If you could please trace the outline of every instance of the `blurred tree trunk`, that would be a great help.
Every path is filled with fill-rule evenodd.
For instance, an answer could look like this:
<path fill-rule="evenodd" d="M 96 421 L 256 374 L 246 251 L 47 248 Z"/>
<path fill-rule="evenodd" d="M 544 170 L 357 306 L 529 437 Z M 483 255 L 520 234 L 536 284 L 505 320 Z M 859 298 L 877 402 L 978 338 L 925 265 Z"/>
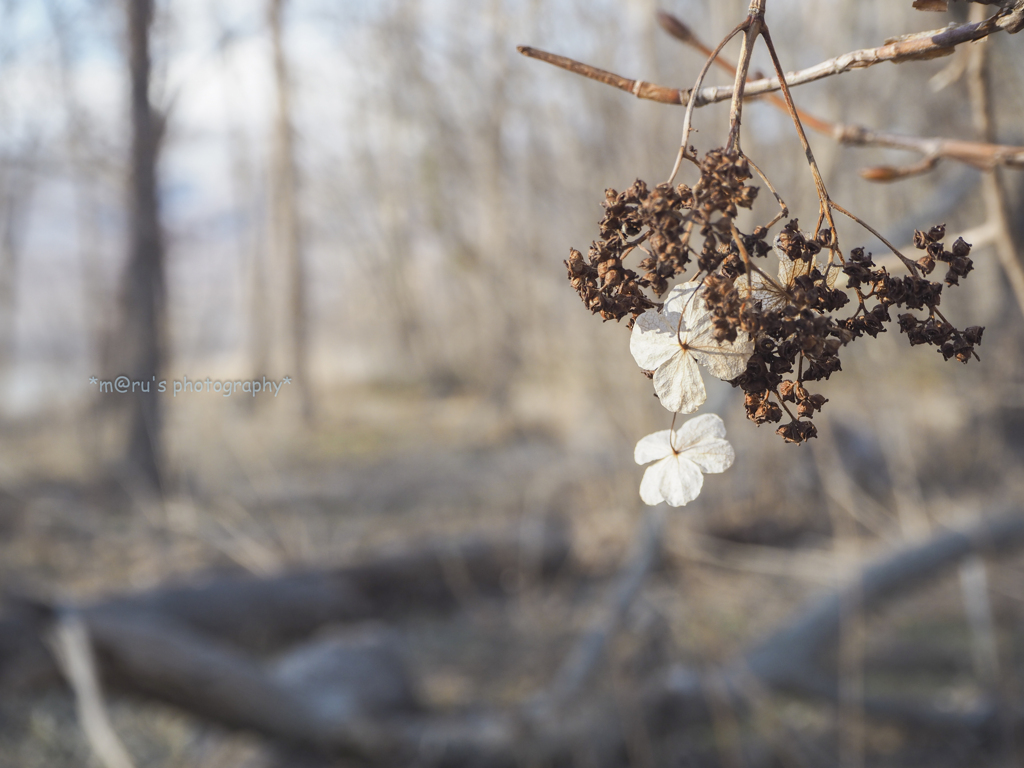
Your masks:
<path fill-rule="evenodd" d="M 130 114 L 132 135 L 128 209 L 130 234 L 129 257 L 122 287 L 121 327 L 116 335 L 114 352 L 118 375 L 125 375 L 132 381 L 150 383 L 149 394 L 135 392 L 127 395 L 129 425 L 124 465 L 130 482 L 141 482 L 150 490 L 159 490 L 161 471 L 161 414 L 155 385 L 164 359 L 166 300 L 164 268 L 164 246 L 161 228 L 157 183 L 157 169 L 164 122 L 150 102 L 150 34 L 153 18 L 153 0 L 126 0 L 129 64 L 131 81 Z"/>
<path fill-rule="evenodd" d="M 286 0 L 269 0 L 268 21 L 271 33 L 277 102 L 274 131 L 274 151 L 270 194 L 273 253 L 279 267 L 283 268 L 288 293 L 286 307 L 283 316 L 285 332 L 282 336 L 289 353 L 283 356 L 292 368 L 290 372 L 299 390 L 303 417 L 307 423 L 312 422 L 312 402 L 308 376 L 308 316 L 302 231 L 297 198 L 299 184 L 292 113 L 292 91 L 287 58 L 284 51 L 282 21 Z"/>
<path fill-rule="evenodd" d="M 12 162 L 0 162 L 0 372 L 5 372 L 11 367 L 15 352 L 15 337 L 17 281 L 21 251 L 21 244 L 27 222 L 27 213 L 33 185 L 35 148 L 31 147 L 25 153 L 24 164 L 19 168 Z"/>

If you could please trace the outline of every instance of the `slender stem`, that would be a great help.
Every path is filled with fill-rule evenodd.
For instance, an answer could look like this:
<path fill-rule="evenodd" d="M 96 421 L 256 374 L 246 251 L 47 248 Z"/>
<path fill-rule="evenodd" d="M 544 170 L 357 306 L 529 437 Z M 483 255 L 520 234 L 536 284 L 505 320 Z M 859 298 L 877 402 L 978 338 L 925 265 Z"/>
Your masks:
<path fill-rule="evenodd" d="M 831 202 L 802 124 L 792 99 L 789 87 L 786 81 L 777 53 L 773 44 L 768 26 L 762 20 L 761 31 L 773 62 L 773 66 L 779 77 L 783 96 L 795 126 L 814 180 L 820 203 L 820 207 L 832 230 L 833 235 L 830 247 L 830 265 L 836 258 L 841 263 L 845 263 L 840 250 L 838 233 L 830 210 Z"/>
<path fill-rule="evenodd" d="M 733 221 L 730 219 L 729 224 L 734 243 L 735 243 L 743 260 L 745 266 L 748 283 L 748 297 L 752 291 L 751 270 L 751 261 L 747 250 Z"/>
<path fill-rule="evenodd" d="M 719 44 L 705 62 L 699 74 L 694 87 L 691 91 L 684 118 L 684 122 L 680 146 L 668 183 L 671 184 L 677 174 L 683 160 L 687 155 L 688 138 L 691 128 L 692 115 L 695 107 L 696 96 L 704 79 L 712 64 L 726 44 L 737 34 L 743 30 L 750 19 L 746 19 L 734 28 Z"/>
<path fill-rule="evenodd" d="M 769 391 L 778 399 L 779 403 L 793 422 L 797 422 L 799 421 L 798 417 L 793 414 L 787 406 L 781 395 L 779 393 L 777 388 L 774 388 Z"/>
<path fill-rule="evenodd" d="M 813 237 L 816 239 L 820 231 L 821 226 L 824 220 L 824 213 L 820 210 L 813 233 Z"/>
<path fill-rule="evenodd" d="M 789 211 L 788 207 L 769 179 L 755 163 L 748 157 L 746 157 L 748 163 L 755 171 L 772 193 L 776 200 L 780 206 L 780 210 L 772 220 L 763 227 L 769 231 L 775 223 L 789 215 Z"/>
<path fill-rule="evenodd" d="M 730 150 L 740 154 L 740 128 L 744 88 L 748 75 L 751 57 L 756 40 L 763 27 L 763 21 L 765 0 L 752 0 L 747 18 L 745 31 L 741 44 L 741 49 L 738 66 L 736 67 L 733 94 L 730 107 L 730 122 L 729 145 Z"/>
<path fill-rule="evenodd" d="M 910 269 L 913 274 L 917 273 L 918 267 L 916 263 L 906 257 L 876 230 L 864 221 L 838 204 L 830 200 L 830 206 L 841 213 L 845 215 L 873 234 L 881 241 Z"/>

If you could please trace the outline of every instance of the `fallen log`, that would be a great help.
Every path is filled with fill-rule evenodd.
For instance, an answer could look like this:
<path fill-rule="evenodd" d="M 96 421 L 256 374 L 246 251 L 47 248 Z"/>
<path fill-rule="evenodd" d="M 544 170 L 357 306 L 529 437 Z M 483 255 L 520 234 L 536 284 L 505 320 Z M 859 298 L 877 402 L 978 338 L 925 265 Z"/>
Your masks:
<path fill-rule="evenodd" d="M 59 677 L 56 666 L 42 639 L 60 611 L 75 610 L 90 628 L 109 636 L 106 627 L 150 625 L 181 634 L 182 641 L 208 640 L 225 649 L 267 655 L 306 638 L 323 625 L 392 620 L 417 614 L 450 612 L 471 596 L 500 595 L 521 571 L 529 578 L 551 579 L 569 562 L 569 534 L 562 522 L 546 519 L 525 524 L 516 535 L 476 536 L 453 542 L 437 542 L 388 553 L 358 564 L 328 569 L 308 569 L 260 579 L 244 574 L 198 577 L 190 583 L 166 586 L 136 594 L 116 596 L 83 606 L 64 606 L 58 601 L 32 597 L 28 590 L 7 593 L 0 619 L 0 688 L 14 690 L 51 683 Z"/>
<path fill-rule="evenodd" d="M 159 597 L 140 595 L 77 610 L 87 625 L 96 661 L 105 679 L 125 690 L 171 703 L 210 720 L 260 733 L 290 748 L 354 759 L 367 765 L 479 766 L 527 764 L 574 764 L 582 760 L 603 767 L 621 763 L 625 742 L 617 704 L 597 695 L 554 714 L 546 708 L 540 717 L 528 706 L 495 711 L 427 712 L 416 696 L 413 676 L 403 671 L 400 653 L 389 648 L 386 636 L 365 635 L 359 643 L 343 637 L 316 639 L 268 662 L 239 647 L 231 630 L 222 638 L 209 631 L 226 624 L 201 606 L 203 592 L 157 590 Z M 1024 515 L 1018 512 L 982 521 L 969 530 L 941 532 L 929 540 L 891 553 L 865 568 L 851 584 L 816 599 L 775 632 L 732 661 L 708 672 L 680 666 L 658 670 L 640 689 L 635 708 L 652 738 L 709 723 L 714 708 L 708 696 L 724 697 L 739 711 L 767 693 L 780 692 L 836 701 L 838 676 L 822 664 L 839 639 L 844 612 L 852 605 L 865 612 L 878 609 L 975 554 L 1000 555 L 1024 546 Z M 408 569 L 409 558 L 333 572 L 346 590 L 325 590 L 332 600 L 301 602 L 288 631 L 273 630 L 260 640 L 289 638 L 296 627 L 312 628 L 325 604 L 349 620 L 381 616 L 401 608 L 449 607 L 458 602 L 436 553 L 414 556 L 423 567 Z M 866 714 L 918 728 L 990 730 L 1000 714 L 996 701 L 954 711 L 927 701 L 866 698 Z M 475 574 L 476 586 L 501 588 L 502 568 L 496 564 L 497 550 L 478 544 L 463 550 L 465 573 Z M 540 560 L 549 574 L 565 558 L 565 547 L 554 547 Z M 253 579 L 244 603 L 263 618 L 273 613 L 260 604 Z M 402 597 L 389 599 L 381 576 L 389 572 Z M 432 574 L 433 583 L 408 584 L 421 573 Z M 286 595 L 297 586 L 269 580 Z M 395 693 L 372 698 L 389 684 Z M 380 604 L 365 600 L 367 594 L 380 594 Z M 423 596 L 423 605 L 410 601 L 411 595 Z M 171 606 L 156 615 L 153 606 Z M 348 602 L 356 593 L 362 602 Z"/>
<path fill-rule="evenodd" d="M 166 587 L 108 600 L 83 609 L 91 616 L 127 616 L 169 622 L 258 653 L 272 652 L 303 638 L 324 624 L 396 619 L 420 613 L 451 611 L 469 596 L 502 594 L 521 568 L 548 579 L 566 564 L 569 552 L 569 535 L 564 525 L 554 520 L 535 521 L 516 534 L 493 537 L 474 536 L 460 541 L 433 543 L 378 556 L 363 563 L 338 568 L 307 570 L 258 579 L 246 574 L 202 580 L 195 584 Z"/>
<path fill-rule="evenodd" d="M 739 708 L 765 692 L 779 692 L 829 701 L 838 701 L 838 671 L 822 666 L 825 658 L 836 652 L 846 611 L 873 612 L 954 567 L 971 555 L 1001 556 L 1024 547 L 1024 514 L 1016 510 L 981 520 L 970 529 L 942 531 L 926 541 L 909 545 L 885 556 L 864 568 L 849 584 L 813 600 L 782 627 L 715 672 L 715 686 Z M 1000 713 L 996 701 L 981 701 L 974 706 L 956 710 L 930 701 L 868 697 L 862 702 L 866 715 L 915 728 L 981 730 L 994 728 Z M 709 685 L 706 676 L 679 665 L 648 684 L 645 699 L 651 715 L 663 720 L 673 711 L 677 720 L 693 719 L 696 713 L 706 714 L 704 702 Z M 1020 711 L 1013 714 L 1018 725 L 1024 722 Z"/>

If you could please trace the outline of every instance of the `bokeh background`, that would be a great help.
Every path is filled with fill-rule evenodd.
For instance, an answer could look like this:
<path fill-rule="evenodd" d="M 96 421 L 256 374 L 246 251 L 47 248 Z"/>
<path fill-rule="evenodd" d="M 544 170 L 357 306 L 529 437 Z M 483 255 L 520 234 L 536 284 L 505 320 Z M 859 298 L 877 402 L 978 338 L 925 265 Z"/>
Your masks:
<path fill-rule="evenodd" d="M 156 188 L 165 250 L 166 310 L 159 379 L 294 379 L 278 395 L 154 394 L 162 417 L 159 493 L 132 474 L 129 395 L 100 394 L 89 378 L 114 379 L 126 335 L 125 275 L 132 234 L 128 0 L 4 0 L 0 5 L 0 583 L 71 602 L 142 589 L 217 569 L 263 574 L 352 561 L 391 545 L 491 531 L 553 513 L 571 522 L 574 567 L 599 584 L 622 564 L 642 514 L 632 445 L 670 421 L 628 352 L 628 330 L 590 315 L 567 283 L 562 259 L 596 239 L 604 190 L 667 177 L 678 145 L 683 109 L 645 101 L 517 55 L 515 45 L 528 44 L 645 81 L 689 88 L 703 60 L 657 27 L 657 8 L 675 13 L 712 45 L 745 15 L 747 2 L 560 0 L 350 0 L 173 0 L 157 3 L 152 26 L 150 100 L 163 121 Z M 666 520 L 664 565 L 644 589 L 607 665 L 658 633 L 664 658 L 712 664 L 785 621 L 807 596 L 840 583 L 878 552 L 1021 501 L 1024 490 L 1024 382 L 1022 312 L 984 226 L 990 218 L 979 171 L 946 161 L 924 176 L 884 186 L 862 180 L 859 168 L 919 159 L 893 150 L 845 147 L 813 133 L 810 139 L 831 195 L 901 247 L 934 223 L 975 241 L 975 272 L 941 305 L 953 324 L 987 326 L 978 362 L 946 363 L 930 348 L 910 348 L 896 328 L 844 351 L 842 372 L 821 388 L 829 399 L 813 445 L 796 447 L 745 420 L 739 391 L 711 380 L 707 407 L 725 418 L 738 458 L 729 473 L 708 478 L 701 499 Z M 573 639 L 601 604 L 599 592 L 533 593 L 511 607 L 475 609 L 440 642 L 409 636 L 428 697 L 450 704 L 509 703 L 542 689 Z M 880 685 L 962 701 L 1000 681 L 1015 680 L 1024 662 L 1024 569 L 1013 559 L 988 564 L 982 592 L 966 590 L 956 571 L 883 619 L 868 637 L 938 647 L 949 667 L 915 682 L 886 678 Z M 855 71 L 795 89 L 797 106 L 834 121 L 919 136 L 978 137 L 961 53 L 951 57 Z M 944 14 L 915 12 L 910 2 L 769 0 L 767 15 L 784 67 L 794 70 L 895 36 L 967 20 L 966 2 Z M 265 744 L 156 704 L 134 705 L 111 698 L 112 721 L 140 766 L 266 765 Z M 83 766 L 89 758 L 69 693 L 59 690 L 3 698 L 0 766 Z M 836 719 L 789 703 L 777 713 L 808 742 L 809 764 L 938 764 L 956 753 L 941 745 L 929 753 L 895 727 L 868 726 L 856 749 L 836 736 Z M 743 144 L 806 226 L 817 216 L 815 192 L 789 118 L 757 101 L 744 112 Z M 1024 145 L 1024 63 L 1018 38 L 998 33 L 989 42 L 989 79 L 998 142 Z M 692 141 L 701 152 L 724 143 L 728 106 L 700 109 Z M 1019 171 L 1001 175 L 1018 256 L 1024 230 Z M 688 746 L 694 765 L 731 764 L 719 741 L 702 736 Z M 843 241 L 882 254 L 882 243 L 848 222 L 839 224 Z M 770 218 L 775 204 L 765 189 L 747 222 Z M 989 624 L 971 623 L 964 603 L 988 606 Z M 997 739 L 989 757 L 1012 760 L 1011 747 Z M 760 48 L 753 65 L 768 72 L 771 62 Z M 301 267 L 299 301 L 291 277 Z"/>

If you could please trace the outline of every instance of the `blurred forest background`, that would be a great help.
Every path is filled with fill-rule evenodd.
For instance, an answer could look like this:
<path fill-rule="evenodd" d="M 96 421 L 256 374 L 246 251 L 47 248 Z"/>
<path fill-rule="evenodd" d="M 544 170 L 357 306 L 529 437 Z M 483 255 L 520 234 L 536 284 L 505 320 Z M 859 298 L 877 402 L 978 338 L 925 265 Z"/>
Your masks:
<path fill-rule="evenodd" d="M 469 605 L 458 621 L 406 627 L 405 640 L 426 700 L 441 707 L 506 706 L 541 690 L 602 605 L 602 587 L 628 557 L 643 516 L 632 446 L 670 421 L 630 356 L 626 328 L 591 316 L 568 285 L 562 259 L 596 239 L 604 190 L 668 177 L 684 114 L 518 56 L 515 45 L 535 45 L 635 79 L 689 88 L 703 60 L 660 30 L 655 11 L 670 10 L 712 45 L 746 15 L 747 0 L 490 0 L 474 3 L 451 0 L 160 0 L 148 20 L 143 0 L 0 0 L 0 587 L 71 604 L 142 590 L 210 571 L 267 574 L 353 562 L 392 546 L 497 531 L 555 514 L 571 525 L 572 569 L 586 584 L 523 588 L 512 603 Z M 1019 170 L 999 173 L 1012 247 L 999 254 L 983 172 L 951 162 L 891 186 L 870 184 L 857 173 L 864 166 L 910 164 L 919 158 L 890 149 L 846 147 L 813 133 L 810 139 L 831 195 L 899 246 L 936 223 L 974 243 L 975 272 L 942 302 L 953 324 L 987 326 L 978 362 L 946 363 L 930 348 L 910 348 L 896 328 L 843 354 L 844 371 L 821 389 L 829 399 L 813 445 L 795 447 L 744 419 L 741 392 L 712 379 L 706 409 L 723 415 L 738 457 L 728 474 L 708 477 L 703 497 L 665 520 L 662 557 L 608 648 L 595 684 L 621 689 L 641 679 L 637 658 L 712 666 L 780 626 L 808 597 L 847 581 L 871 558 L 946 528 L 965 525 L 1024 500 L 1024 323 L 1006 260 L 1024 257 L 1024 207 Z M 869 677 L 868 689 L 928 695 L 955 707 L 991 696 L 1019 714 L 1024 668 L 1024 560 L 1018 557 L 954 568 L 861 629 L 860 664 L 870 648 L 891 662 Z M 833 711 L 784 700 L 753 728 L 729 715 L 673 744 L 673 762 L 632 747 L 631 765 L 1018 765 L 1017 722 L 984 738 L 956 731 L 921 740 L 876 720 L 845 732 L 855 697 Z M 916 136 L 981 139 L 965 47 L 950 57 L 856 71 L 794 89 L 797 106 L 831 120 Z M 969 3 L 952 3 L 949 13 L 920 13 L 907 2 L 769 0 L 767 16 L 784 68 L 793 70 L 900 35 L 967 20 Z M 274 759 L 260 739 L 206 723 L 170 707 L 110 697 L 112 723 L 138 766 L 264 766 Z M 73 766 L 90 760 L 70 693 L 58 688 L 25 695 L 0 690 L 0 766 Z M 807 227 L 818 213 L 815 191 L 789 117 L 753 100 L 744 112 L 744 146 Z M 985 43 L 995 142 L 1024 145 L 1024 64 L 1020 37 L 998 33 Z M 278 394 L 100 394 L 89 377 L 291 380 Z M 699 109 L 692 141 L 702 153 L 725 142 L 727 105 Z M 868 232 L 840 223 L 844 243 L 886 251 Z M 932 658 L 927 674 L 904 678 L 893 658 Z M 777 205 L 764 189 L 751 216 L 764 221 Z M 770 72 L 770 59 L 760 46 L 753 66 Z M 738 743 L 768 744 L 752 758 Z"/>

